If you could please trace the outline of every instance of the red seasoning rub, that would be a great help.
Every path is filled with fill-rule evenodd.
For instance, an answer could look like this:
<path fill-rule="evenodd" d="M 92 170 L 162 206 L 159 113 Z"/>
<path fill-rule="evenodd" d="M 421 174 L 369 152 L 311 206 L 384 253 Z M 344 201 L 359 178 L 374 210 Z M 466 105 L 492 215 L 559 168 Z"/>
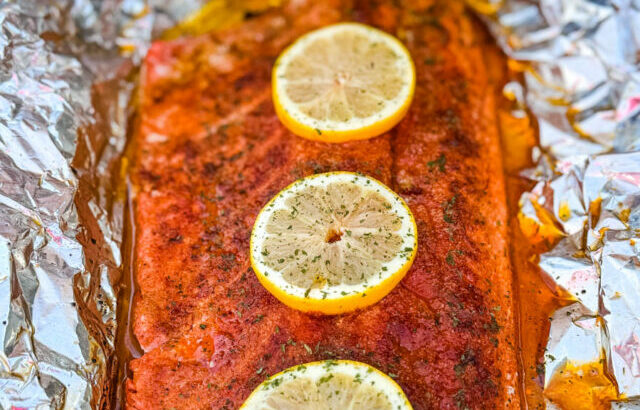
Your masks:
<path fill-rule="evenodd" d="M 155 43 L 149 52 L 142 71 L 138 128 L 135 137 L 133 178 L 136 191 L 134 216 L 137 227 L 135 268 L 138 287 L 134 309 L 134 331 L 146 354 L 130 363 L 133 374 L 127 385 L 127 407 L 131 409 L 168 408 L 238 408 L 251 391 L 266 377 L 296 364 L 325 359 L 349 359 L 369 363 L 396 379 L 416 409 L 442 408 L 461 409 L 519 408 L 511 270 L 507 254 L 506 205 L 494 97 L 473 22 L 461 3 L 450 1 L 297 1 L 252 18 L 236 28 L 194 38 Z M 380 302 L 359 312 L 337 316 L 314 316 L 292 310 L 275 299 L 258 282 L 249 264 L 249 237 L 256 215 L 268 200 L 295 179 L 315 173 L 338 170 L 357 171 L 379 179 L 405 198 L 417 221 L 419 248 L 414 264 L 403 281 Z M 272 107 L 270 76 L 273 63 L 281 50 L 304 32 L 345 19 L 373 25 L 398 36 L 407 45 L 417 66 L 417 85 L 414 101 L 406 118 L 388 134 L 369 140 L 332 145 L 297 138 L 280 125 Z"/>

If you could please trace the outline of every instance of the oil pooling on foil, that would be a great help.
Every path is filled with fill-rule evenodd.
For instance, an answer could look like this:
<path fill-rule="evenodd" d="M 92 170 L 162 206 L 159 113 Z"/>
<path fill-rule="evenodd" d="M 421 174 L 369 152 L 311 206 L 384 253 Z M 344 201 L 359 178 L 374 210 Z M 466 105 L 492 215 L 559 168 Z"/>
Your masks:
<path fill-rule="evenodd" d="M 537 182 L 534 188 L 520 197 L 520 218 L 541 226 L 553 224 L 546 232 L 557 230 L 556 246 L 540 256 L 538 264 L 547 279 L 571 296 L 574 303 L 555 312 L 551 318 L 549 337 L 544 357 L 544 391 L 549 409 L 559 407 L 553 401 L 566 386 L 587 384 L 593 399 L 598 395 L 620 399 L 611 405 L 616 409 L 631 409 L 640 407 L 640 60 L 640 3 L 632 0 L 594 1 L 583 0 L 537 1 L 507 0 L 478 8 L 486 14 L 483 18 L 506 54 L 522 68 L 524 84 L 508 83 L 509 94 L 518 96 L 538 123 L 540 145 L 533 150 L 535 168 L 523 171 L 523 176 Z"/>
<path fill-rule="evenodd" d="M 1 92 L 0 97 L 0 334 L 4 345 L 0 357 L 0 408 L 110 408 L 112 381 L 117 365 L 114 360 L 118 282 L 121 276 L 124 187 L 116 183 L 125 170 L 118 159 L 125 147 L 127 117 L 135 70 L 152 39 L 203 5 L 206 1 L 110 0 L 26 0 L 0 3 Z M 559 375 L 582 364 L 601 363 L 615 379 L 618 393 L 630 400 L 613 403 L 615 409 L 640 408 L 640 160 L 640 4 L 635 0 L 590 1 L 584 0 L 505 1 L 485 2 L 486 22 L 510 59 L 525 63 L 524 84 L 509 83 L 510 93 L 519 96 L 539 125 L 540 145 L 534 152 L 535 168 L 522 173 L 538 184 L 521 198 L 521 214 L 539 222 L 541 208 L 553 217 L 563 237 L 554 248 L 540 257 L 539 265 L 547 277 L 575 298 L 575 303 L 553 314 L 545 358 L 544 388 L 551 392 Z"/>
<path fill-rule="evenodd" d="M 76 409 L 109 408 L 113 376 L 117 366 L 113 355 L 115 347 L 117 283 L 121 274 L 122 219 L 125 195 L 118 177 L 122 171 L 119 158 L 125 146 L 127 109 L 133 88 L 132 73 L 153 36 L 201 6 L 202 2 L 190 2 L 188 7 L 179 1 L 107 0 L 100 2 L 85 0 L 54 1 L 22 0 L 18 2 L 0 2 L 0 46 L 2 62 L 0 66 L 0 337 L 2 344 L 0 355 L 0 408 Z"/>

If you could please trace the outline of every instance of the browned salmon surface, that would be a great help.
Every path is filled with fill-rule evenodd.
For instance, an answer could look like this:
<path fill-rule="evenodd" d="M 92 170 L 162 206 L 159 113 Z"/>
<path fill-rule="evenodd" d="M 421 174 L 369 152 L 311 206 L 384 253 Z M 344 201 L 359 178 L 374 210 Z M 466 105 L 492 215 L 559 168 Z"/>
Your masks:
<path fill-rule="evenodd" d="M 134 145 L 132 178 L 135 186 L 135 274 L 138 287 L 134 309 L 134 331 L 145 354 L 131 363 L 132 375 L 127 384 L 127 407 L 131 409 L 238 408 L 254 388 L 268 376 L 296 364 L 323 359 L 350 359 L 369 363 L 390 375 L 399 383 L 416 409 L 474 409 L 519 408 L 514 312 L 506 227 L 507 213 L 494 96 L 474 21 L 457 1 L 296 1 L 254 17 L 234 28 L 194 38 L 155 42 L 147 55 L 141 77 L 139 115 Z M 403 281 L 379 303 L 358 312 L 335 316 L 314 316 L 290 309 L 271 296 L 257 281 L 249 263 L 249 237 L 255 218 L 266 202 L 295 179 L 315 173 L 340 170 L 355 171 L 378 178 L 404 197 L 417 220 L 419 248 L 415 262 Z M 406 44 L 417 66 L 417 89 L 408 116 L 389 133 L 369 140 L 332 145 L 305 140 L 293 135 L 278 122 L 271 100 L 270 70 L 278 54 L 301 34 L 331 23 L 350 20 L 373 25 L 397 36 Z"/>

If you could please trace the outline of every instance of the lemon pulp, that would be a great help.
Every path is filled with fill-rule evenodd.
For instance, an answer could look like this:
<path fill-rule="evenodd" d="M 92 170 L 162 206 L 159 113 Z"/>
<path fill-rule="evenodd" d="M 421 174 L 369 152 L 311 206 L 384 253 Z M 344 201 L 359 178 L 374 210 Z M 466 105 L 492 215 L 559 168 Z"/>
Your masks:
<path fill-rule="evenodd" d="M 306 138 L 331 142 L 339 142 L 376 136 L 392 128 L 406 114 L 413 96 L 415 85 L 415 69 L 409 53 L 399 40 L 380 30 L 359 23 L 339 23 L 309 33 L 301 37 L 280 55 L 273 70 L 273 98 L 277 114 L 283 123 L 294 133 Z"/>
<path fill-rule="evenodd" d="M 400 197 L 379 181 L 363 175 L 347 172 L 335 172 L 315 175 L 297 181 L 282 191 L 265 206 L 256 220 L 251 237 L 251 262 L 258 279 L 270 292 L 284 303 L 299 310 L 333 314 L 354 310 L 375 303 L 391 291 L 408 270 L 415 256 L 417 245 L 415 220 L 406 204 Z"/>
<path fill-rule="evenodd" d="M 364 363 L 344 360 L 328 360 L 294 366 L 269 378 L 256 388 L 240 409 L 247 410 L 323 410 L 327 409 L 382 410 L 411 410 L 412 408 L 402 390 L 391 378 L 378 370 Z"/>

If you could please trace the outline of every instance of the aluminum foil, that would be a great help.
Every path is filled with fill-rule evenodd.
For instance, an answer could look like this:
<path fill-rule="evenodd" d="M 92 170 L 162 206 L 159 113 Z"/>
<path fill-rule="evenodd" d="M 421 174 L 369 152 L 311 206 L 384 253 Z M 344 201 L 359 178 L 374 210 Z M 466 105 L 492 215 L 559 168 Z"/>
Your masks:
<path fill-rule="evenodd" d="M 0 2 L 0 192 L 0 365 L 0 409 L 73 409 L 110 408 L 117 364 L 114 358 L 118 283 L 122 273 L 123 214 L 125 193 L 119 177 L 123 169 L 119 159 L 125 145 L 127 109 L 133 87 L 132 80 L 135 69 L 153 37 L 202 5 L 203 1 L 111 0 L 22 0 Z"/>
<path fill-rule="evenodd" d="M 537 182 L 534 188 L 521 196 L 520 213 L 542 225 L 538 209 L 548 212 L 562 237 L 551 250 L 541 255 L 539 265 L 544 275 L 573 298 L 576 303 L 553 313 L 545 358 L 545 389 L 566 363 L 581 364 L 598 362 L 603 354 L 606 370 L 614 376 L 620 396 L 626 399 L 612 403 L 614 409 L 640 409 L 640 20 L 640 0 L 506 0 L 493 3 L 495 12 L 483 18 L 507 55 L 523 67 L 523 84 L 511 83 L 505 92 L 520 98 L 520 102 L 538 122 L 539 146 L 533 152 L 536 167 L 522 172 L 523 176 Z"/>
<path fill-rule="evenodd" d="M 126 143 L 127 108 L 133 88 L 132 77 L 152 38 L 203 5 L 206 1 L 152 0 L 24 0 L 0 2 L 0 287 L 0 332 L 3 348 L 0 354 L 0 408 L 111 408 L 111 388 L 117 365 L 114 359 L 118 282 L 121 278 L 124 189 L 118 182 L 125 168 L 118 159 Z M 536 206 L 548 210 L 564 233 L 563 239 L 539 260 L 544 273 L 575 298 L 576 303 L 553 315 L 544 377 L 547 384 L 564 361 L 592 361 L 602 351 L 625 400 L 611 404 L 614 409 L 640 408 L 640 173 L 640 2 L 636 0 L 504 0 L 488 1 L 483 12 L 495 12 L 485 20 L 509 57 L 527 64 L 523 84 L 511 83 L 507 87 L 539 122 L 540 147 L 533 152 L 537 167 L 522 173 L 539 183 L 521 198 L 522 212 L 537 221 Z"/>

